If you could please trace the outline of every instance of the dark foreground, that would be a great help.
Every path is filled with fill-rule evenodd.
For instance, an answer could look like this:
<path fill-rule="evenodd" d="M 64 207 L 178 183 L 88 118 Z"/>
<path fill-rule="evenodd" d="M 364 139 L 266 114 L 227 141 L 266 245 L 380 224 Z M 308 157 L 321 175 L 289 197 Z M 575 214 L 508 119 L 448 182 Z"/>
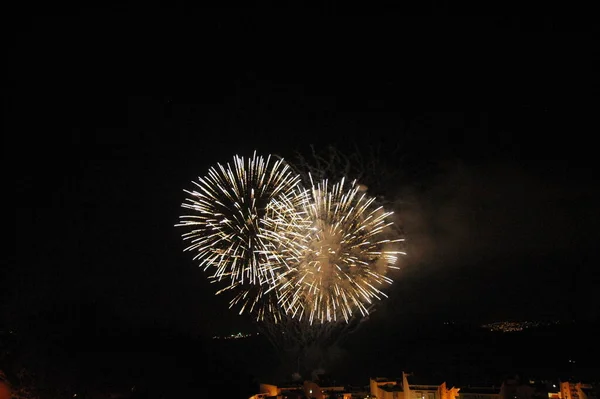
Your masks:
<path fill-rule="evenodd" d="M 32 374 L 31 378 L 42 397 L 55 397 L 77 393 L 79 397 L 91 397 L 120 392 L 129 397 L 165 398 L 186 395 L 224 394 L 228 397 L 246 398 L 255 393 L 259 382 L 280 382 L 288 377 L 281 374 L 282 368 L 268 341 L 261 336 L 235 340 L 222 341 L 173 335 L 167 330 L 148 329 L 134 334 L 103 335 L 91 333 L 38 341 L 38 345 L 16 334 L 3 333 L 3 368 L 13 380 L 24 365 Z M 401 330 L 374 330 L 378 322 L 348 336 L 329 352 L 329 362 L 323 368 L 337 383 L 366 385 L 370 376 L 399 376 L 403 370 L 443 379 L 457 385 L 481 382 L 499 383 L 504 376 L 517 372 L 533 378 L 572 378 L 587 381 L 597 379 L 600 374 L 594 340 L 600 331 L 595 323 L 566 323 L 514 333 L 489 332 L 474 326 L 459 324 L 450 325 L 422 324 Z"/>

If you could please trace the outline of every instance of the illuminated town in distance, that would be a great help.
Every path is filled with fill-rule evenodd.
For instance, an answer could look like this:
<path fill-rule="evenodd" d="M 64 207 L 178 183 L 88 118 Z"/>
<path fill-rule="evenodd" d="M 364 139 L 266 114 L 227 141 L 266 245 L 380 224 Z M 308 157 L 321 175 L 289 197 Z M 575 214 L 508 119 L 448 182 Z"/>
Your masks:
<path fill-rule="evenodd" d="M 559 321 L 543 321 L 545 322 L 537 321 L 499 321 L 491 323 L 482 325 L 481 324 L 481 328 L 494 332 L 517 332 L 529 329 L 549 326 L 559 323 Z"/>
<path fill-rule="evenodd" d="M 259 335 L 259 333 L 249 333 L 243 334 L 239 332 L 236 334 L 234 334 L 222 336 L 213 336 L 212 339 L 230 340 L 233 339 L 241 339 L 248 338 Z"/>
<path fill-rule="evenodd" d="M 560 324 L 560 321 L 556 320 L 550 321 L 529 321 L 498 321 L 480 325 L 480 328 L 492 332 L 501 332 L 505 333 L 525 331 L 523 330 L 550 326 Z M 238 332 L 238 333 L 227 335 L 216 335 L 211 338 L 213 339 L 224 340 L 241 339 L 254 337 L 259 335 L 259 333 L 244 333 Z M 445 321 L 443 325 L 456 325 L 455 321 Z"/>

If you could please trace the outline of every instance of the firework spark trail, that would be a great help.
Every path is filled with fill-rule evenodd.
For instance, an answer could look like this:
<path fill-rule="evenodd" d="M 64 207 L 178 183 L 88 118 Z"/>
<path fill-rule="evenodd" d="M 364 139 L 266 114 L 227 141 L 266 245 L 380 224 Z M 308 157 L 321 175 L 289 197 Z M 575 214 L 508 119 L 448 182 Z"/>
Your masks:
<path fill-rule="evenodd" d="M 234 157 L 232 163 L 211 167 L 206 175 L 193 184 L 197 187 L 194 191 L 183 190 L 189 195 L 181 206 L 191 212 L 180 217 L 180 222 L 176 226 L 190 229 L 181 236 L 191 244 L 184 250 L 195 252 L 194 258 L 204 270 L 210 269 L 214 272 L 208 277 L 214 282 L 222 282 L 228 285 L 219 291 L 235 290 L 237 294 L 231 304 L 242 303 L 242 311 L 246 308 L 253 309 L 260 300 L 270 283 L 277 279 L 277 266 L 279 257 L 274 258 L 268 241 L 268 237 L 261 233 L 263 217 L 270 202 L 280 196 L 290 196 L 301 180 L 282 159 L 272 162 L 270 155 L 266 160 L 255 153 L 252 158 Z"/>
<path fill-rule="evenodd" d="M 286 259 L 287 271 L 277 279 L 271 290 L 276 290 L 279 304 L 287 313 L 299 318 L 307 317 L 311 324 L 317 321 L 322 323 L 343 320 L 347 322 L 358 313 L 365 317 L 372 302 L 386 296 L 380 288 L 384 284 L 389 284 L 393 281 L 385 275 L 388 268 L 397 268 L 395 264 L 398 254 L 405 254 L 391 248 L 404 239 L 388 239 L 385 231 L 392 223 L 387 221 L 392 212 L 386 212 L 373 206 L 374 199 L 361 192 L 360 188 L 354 181 L 348 185 L 343 181 L 330 186 L 327 180 L 322 181 L 307 191 L 297 191 L 296 196 L 302 198 L 291 205 L 289 197 L 274 199 L 267 215 L 265 224 L 269 227 L 263 235 L 272 239 L 276 234 L 278 247 L 273 249 Z M 298 212 L 289 212 L 291 207 L 300 204 Z"/>

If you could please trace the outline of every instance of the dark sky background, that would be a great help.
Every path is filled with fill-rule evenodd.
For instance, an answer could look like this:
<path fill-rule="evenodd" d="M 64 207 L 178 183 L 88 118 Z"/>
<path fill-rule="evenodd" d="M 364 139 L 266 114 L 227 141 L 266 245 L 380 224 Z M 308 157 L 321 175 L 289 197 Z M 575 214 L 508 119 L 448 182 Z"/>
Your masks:
<path fill-rule="evenodd" d="M 16 51 L 12 54 L 5 152 L 6 168 L 16 181 L 15 222 L 16 250 L 3 278 L 3 318 L 8 325 L 60 334 L 91 325 L 111 331 L 140 331 L 151 326 L 179 334 L 208 336 L 253 329 L 252 323 L 227 309 L 227 298 L 215 297 L 205 275 L 182 250 L 184 246 L 175 227 L 186 187 L 216 162 L 227 162 L 234 154 L 277 153 L 291 160 L 296 152 L 306 153 L 312 143 L 316 148 L 380 145 L 385 149 L 400 145 L 399 154 L 384 160 L 390 169 L 406 169 L 391 191 L 402 205 L 399 215 L 407 236 L 409 252 L 389 296 L 372 319 L 373 329 L 429 320 L 573 319 L 598 320 L 598 263 L 597 106 L 591 103 L 597 83 L 598 58 L 585 23 L 540 17 L 487 18 L 432 15 L 411 17 L 390 13 L 362 17 L 358 11 L 342 17 L 318 13 L 310 24 L 303 13 L 285 12 L 277 18 L 240 11 L 207 10 L 190 14 L 115 14 L 97 10 L 66 16 L 30 16 L 15 33 Z"/>

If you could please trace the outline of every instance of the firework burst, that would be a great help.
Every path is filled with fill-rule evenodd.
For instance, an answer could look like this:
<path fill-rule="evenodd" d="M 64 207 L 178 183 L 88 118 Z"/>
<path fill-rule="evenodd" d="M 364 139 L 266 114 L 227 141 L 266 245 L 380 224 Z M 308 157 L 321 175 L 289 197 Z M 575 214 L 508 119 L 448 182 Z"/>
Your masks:
<path fill-rule="evenodd" d="M 296 190 L 295 196 L 285 196 L 274 200 L 267 213 L 265 235 L 277 246 L 270 249 L 277 254 L 281 272 L 271 290 L 277 292 L 276 297 L 284 311 L 299 319 L 306 319 L 312 324 L 315 320 L 322 323 L 343 320 L 347 322 L 357 313 L 366 316 L 373 301 L 387 296 L 382 290 L 384 284 L 391 284 L 392 280 L 385 275 L 389 268 L 396 268 L 397 255 L 405 253 L 394 249 L 403 239 L 389 237 L 392 212 L 385 212 L 382 208 L 373 206 L 374 198 L 369 197 L 355 181 L 347 185 L 343 180 L 331 186 L 326 179 L 306 191 Z M 294 206 L 297 212 L 289 212 Z"/>
<path fill-rule="evenodd" d="M 390 217 L 392 213 L 374 205 L 375 199 L 366 195 L 365 188 L 355 182 L 348 183 L 343 180 L 331 186 L 326 179 L 315 184 L 310 177 L 310 189 L 303 189 L 300 184 L 301 177 L 280 159 L 272 163 L 270 156 L 265 159 L 254 154 L 252 158 L 234 157 L 232 162 L 210 168 L 207 175 L 199 178 L 193 191 L 184 190 L 188 195 L 182 206 L 187 212 L 176 226 L 187 228 L 182 238 L 190 244 L 184 249 L 194 253 L 194 258 L 205 271 L 211 269 L 209 280 L 219 286 L 217 293 L 231 292 L 230 307 L 240 307 L 239 313 L 252 313 L 258 321 L 270 323 L 293 319 L 310 324 L 343 321 L 349 322 L 355 316 L 366 316 L 375 301 L 386 296 L 383 285 L 393 282 L 386 274 L 390 268 L 396 268 L 399 242 L 403 241 L 392 234 Z"/>
<path fill-rule="evenodd" d="M 268 241 L 268 237 L 261 233 L 264 216 L 271 201 L 279 197 L 290 197 L 301 180 L 282 159 L 272 162 L 270 155 L 266 160 L 255 153 L 252 158 L 234 157 L 231 163 L 210 168 L 207 175 L 192 183 L 197 187 L 192 191 L 184 190 L 189 196 L 181 206 L 190 212 L 180 217 L 180 222 L 177 226 L 190 230 L 181 236 L 190 244 L 185 250 L 195 252 L 194 258 L 204 270 L 211 269 L 213 273 L 208 277 L 215 282 L 224 282 L 227 286 L 218 293 L 236 288 L 237 297 L 231 302 L 243 304 L 242 310 L 261 300 L 265 290 L 261 286 L 267 286 L 277 279 L 279 261 L 273 257 L 272 245 Z"/>

